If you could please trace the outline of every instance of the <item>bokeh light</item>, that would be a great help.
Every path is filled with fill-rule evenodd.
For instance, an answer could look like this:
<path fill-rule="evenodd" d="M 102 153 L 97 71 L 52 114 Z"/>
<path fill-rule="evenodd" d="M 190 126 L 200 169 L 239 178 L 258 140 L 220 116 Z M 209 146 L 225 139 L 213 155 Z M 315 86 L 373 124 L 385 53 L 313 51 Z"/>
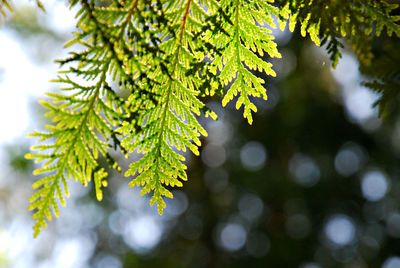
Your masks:
<path fill-rule="evenodd" d="M 321 266 L 315 263 L 313 263 L 309 262 L 311 263 L 306 263 L 300 266 L 299 268 L 321 268 Z"/>
<path fill-rule="evenodd" d="M 209 144 L 207 145 L 206 145 L 202 151 L 201 156 L 201 157 L 203 161 L 208 167 L 215 168 L 219 167 L 225 163 L 226 159 L 226 153 L 225 148 L 219 145 Z"/>
<path fill-rule="evenodd" d="M 240 198 L 238 203 L 238 207 L 241 215 L 245 218 L 250 221 L 252 221 L 260 217 L 263 212 L 264 206 L 263 202 L 257 195 L 251 194 L 246 194 Z"/>
<path fill-rule="evenodd" d="M 382 266 L 382 268 L 396 268 L 400 267 L 400 257 L 395 256 L 391 256 L 393 257 L 390 257 L 386 260 Z"/>
<path fill-rule="evenodd" d="M 71 268 L 79 266 L 83 266 L 93 253 L 96 241 L 87 236 L 80 236 L 68 238 L 61 240 L 55 245 L 54 252 L 55 253 L 54 266 L 65 268 L 69 267 Z"/>
<path fill-rule="evenodd" d="M 351 119 L 357 122 L 364 122 L 373 117 L 377 117 L 378 112 L 376 108 L 372 108 L 377 99 L 377 95 L 372 92 L 366 88 L 362 87 L 357 87 L 356 90 L 350 92 L 347 97 L 345 102 L 346 106 L 346 110 Z"/>
<path fill-rule="evenodd" d="M 177 217 L 184 213 L 187 210 L 188 206 L 188 200 L 187 196 L 184 192 L 175 190 L 176 191 L 172 191 L 173 195 L 173 199 L 166 199 L 165 201 L 167 205 L 170 209 L 167 211 L 165 211 L 165 216 L 169 218 L 173 217 Z"/>
<path fill-rule="evenodd" d="M 142 216 L 136 219 L 132 218 L 128 221 L 124 227 L 124 239 L 131 248 L 140 253 L 145 253 L 150 250 L 158 244 L 161 238 L 162 232 L 161 225 L 151 216 Z"/>
<path fill-rule="evenodd" d="M 264 167 L 266 161 L 267 155 L 266 151 L 264 147 L 261 143 L 252 141 L 245 144 L 241 149 L 240 154 L 240 158 L 242 163 L 245 168 L 252 171 L 256 171 L 259 170 Z"/>
<path fill-rule="evenodd" d="M 207 122 L 206 126 L 208 134 L 208 142 L 217 145 L 222 145 L 226 143 L 230 140 L 232 133 L 232 128 L 229 123 L 226 122 L 222 120 L 216 120 L 218 121 L 213 121 Z"/>
<path fill-rule="evenodd" d="M 120 260 L 116 257 L 111 255 L 107 255 L 99 257 L 94 264 L 94 268 L 122 268 L 122 264 Z"/>
<path fill-rule="evenodd" d="M 387 178 L 386 177 L 382 172 L 378 171 L 370 171 L 363 176 L 361 184 L 361 187 L 363 195 L 367 200 L 372 201 L 377 201 L 383 198 L 387 192 L 389 187 Z"/>
<path fill-rule="evenodd" d="M 247 236 L 247 233 L 245 229 L 242 225 L 235 223 L 229 223 L 223 227 L 220 233 L 220 240 L 221 246 L 225 249 L 229 251 L 236 251 L 240 249 L 245 245 Z"/>
<path fill-rule="evenodd" d="M 340 246 L 348 245 L 354 241 L 356 234 L 356 230 L 354 225 L 351 219 L 347 216 L 342 214 L 338 214 L 331 217 L 327 222 L 325 228 L 325 234 L 329 241 L 333 243 L 333 245 Z"/>
<path fill-rule="evenodd" d="M 297 153 L 290 159 L 289 164 L 289 170 L 292 175 L 295 182 L 302 186 L 306 187 L 310 187 L 315 185 L 319 180 L 320 176 L 320 172 L 319 168 L 313 159 L 305 154 Z"/>
<path fill-rule="evenodd" d="M 363 149 L 357 144 L 353 142 L 346 142 L 340 149 L 335 157 L 334 164 L 336 170 L 340 175 L 344 176 L 348 176 L 352 175 L 360 170 L 366 161 L 366 156 Z"/>

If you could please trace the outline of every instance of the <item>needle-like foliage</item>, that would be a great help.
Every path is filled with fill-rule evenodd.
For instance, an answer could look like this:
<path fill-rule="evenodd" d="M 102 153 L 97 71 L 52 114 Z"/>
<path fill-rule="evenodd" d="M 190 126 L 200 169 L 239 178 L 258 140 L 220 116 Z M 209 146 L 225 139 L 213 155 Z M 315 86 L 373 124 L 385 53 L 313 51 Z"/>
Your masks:
<path fill-rule="evenodd" d="M 274 37 L 268 27 L 276 28 L 272 15 L 278 15 L 280 11 L 269 3 L 274 1 L 252 1 L 228 0 L 219 2 L 225 17 L 228 18 L 222 25 L 224 32 L 220 32 L 209 37 L 217 47 L 222 47 L 222 54 L 213 58 L 213 71 L 216 75 L 217 68 L 220 72 L 219 77 L 225 86 L 234 81 L 229 87 L 222 101 L 223 107 L 239 93 L 236 103 L 237 110 L 243 105 L 244 109 L 243 117 L 248 119 L 249 124 L 253 123 L 252 113 L 257 111 L 256 107 L 251 101 L 249 96 L 260 97 L 266 100 L 267 96 L 265 88 L 262 85 L 265 81 L 253 74 L 250 70 L 257 70 L 272 76 L 276 75 L 272 68 L 272 64 L 265 61 L 262 58 L 266 52 L 270 57 L 281 57 L 277 49 L 277 44 L 273 41 Z"/>
<path fill-rule="evenodd" d="M 343 41 L 344 37 L 351 45 L 353 49 L 358 55 L 361 62 L 368 65 L 372 59 L 371 48 L 368 41 L 374 36 L 380 36 L 384 28 L 389 37 L 394 33 L 397 37 L 400 37 L 400 16 L 392 14 L 395 9 L 398 8 L 398 4 L 394 4 L 389 1 L 367 0 L 337 0 L 333 1 L 319 0 L 285 0 L 279 2 L 282 7 L 281 17 L 290 19 L 290 26 L 292 30 L 298 21 L 301 26 L 301 33 L 303 37 L 308 33 L 313 41 L 318 45 L 327 43 L 327 50 L 330 55 L 333 67 L 335 68 L 341 55 L 340 48 L 344 47 Z"/>
<path fill-rule="evenodd" d="M 1 23 L 3 18 L 5 18 L 7 14 L 7 10 L 10 11 L 12 11 L 13 10 L 11 6 L 9 1 L 7 0 L 0 0 L 0 25 Z"/>
<path fill-rule="evenodd" d="M 107 186 L 107 172 L 99 164 L 100 157 L 105 158 L 113 169 L 120 169 L 109 153 L 112 148 L 121 150 L 127 157 L 134 152 L 142 156 L 130 165 L 125 175 L 131 177 L 129 187 L 142 187 L 141 194 L 152 194 L 150 205 L 156 204 L 160 215 L 165 207 L 164 197 L 172 198 L 171 187 L 181 187 L 187 178 L 185 160 L 187 150 L 198 156 L 201 136 L 208 136 L 198 120 L 198 116 L 205 115 L 216 119 L 216 115 L 204 105 L 205 97 L 219 95 L 223 106 L 234 100 L 237 109 L 243 108 L 243 116 L 251 124 L 253 120 L 253 112 L 257 111 L 253 97 L 267 99 L 266 81 L 257 76 L 258 72 L 276 76 L 269 58 L 281 56 L 274 41 L 273 28 L 279 25 L 283 31 L 287 24 L 292 32 L 298 22 L 302 36 L 309 35 L 318 46 L 327 43 L 327 50 L 331 56 L 333 67 L 337 64 L 344 39 L 348 40 L 363 63 L 371 62 L 369 42 L 373 35 L 379 35 L 384 28 L 387 34 L 400 36 L 399 18 L 392 13 L 398 7 L 385 1 L 367 0 L 292 0 L 218 0 L 69 0 L 70 6 L 78 6 L 77 28 L 74 38 L 66 45 L 78 47 L 69 58 L 59 61 L 63 68 L 55 82 L 64 85 L 60 93 L 48 93 L 49 100 L 40 101 L 54 122 L 44 131 L 30 134 L 45 142 L 33 147 L 27 158 L 43 163 L 34 173 L 41 176 L 32 186 L 37 190 L 31 198 L 30 209 L 34 210 L 34 233 L 36 237 L 53 214 L 59 216 L 59 204 L 64 205 L 68 190 L 68 179 L 74 179 L 86 186 L 93 179 L 98 200 L 103 198 L 102 188 Z M 396 75 L 379 75 L 379 81 L 368 84 L 383 93 L 383 100 L 390 97 L 384 85 L 388 83 L 398 84 L 398 71 Z M 0 16 L 5 16 L 4 9 L 10 9 L 9 0 L 0 0 Z M 386 64 L 384 59 L 377 61 Z"/>
<path fill-rule="evenodd" d="M 208 16 L 197 2 L 190 0 L 164 2 L 167 7 L 165 17 L 171 26 L 162 30 L 160 49 L 164 52 L 160 58 L 161 62 L 170 63 L 165 71 L 159 66 L 155 66 L 150 77 L 157 82 L 152 91 L 158 95 L 157 100 L 158 105 L 153 105 L 143 114 L 138 118 L 141 131 L 136 133 L 131 131 L 133 127 L 126 123 L 119 131 L 125 136 L 121 144 L 131 152 L 136 151 L 145 155 L 139 160 L 131 164 L 126 176 L 140 174 L 132 180 L 129 186 L 142 186 L 141 195 L 153 191 L 153 196 L 149 204 L 157 203 L 159 213 L 162 214 L 165 204 L 162 196 L 173 198 L 172 193 L 164 186 L 183 186 L 180 180 L 187 180 L 185 164 L 181 163 L 186 158 L 173 149 L 184 151 L 188 148 L 196 155 L 200 154 L 197 147 L 201 145 L 199 134 L 206 136 L 206 132 L 196 119 L 204 105 L 198 98 L 200 86 L 202 82 L 198 72 L 188 75 L 190 64 L 194 59 L 201 60 L 205 57 L 201 52 L 196 53 L 197 45 L 193 40 L 195 34 L 201 30 L 201 22 Z"/>

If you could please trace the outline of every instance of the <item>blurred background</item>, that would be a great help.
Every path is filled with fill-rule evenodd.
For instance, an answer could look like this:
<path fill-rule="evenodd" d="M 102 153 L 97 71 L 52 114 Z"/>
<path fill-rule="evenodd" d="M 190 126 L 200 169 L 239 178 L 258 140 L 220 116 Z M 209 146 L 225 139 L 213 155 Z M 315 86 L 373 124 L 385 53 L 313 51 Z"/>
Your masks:
<path fill-rule="evenodd" d="M 382 122 L 372 104 L 380 97 L 361 85 L 366 78 L 361 75 L 356 57 L 346 49 L 336 70 L 332 70 L 325 51 L 295 33 L 275 31 L 283 59 L 273 60 L 277 78 L 266 77 L 268 101 L 257 101 L 258 110 L 251 127 L 232 106 L 222 109 L 218 98 L 207 103 L 219 116 L 218 122 L 200 118 L 208 131 L 200 157 L 188 156 L 188 180 L 181 189 L 174 189 L 174 199 L 168 201 L 163 216 L 159 216 L 155 207 L 149 207 L 149 196 L 139 196 L 140 189 L 128 189 L 129 178 L 110 170 L 110 186 L 106 188 L 103 202 L 96 202 L 93 185 L 85 188 L 71 180 L 71 195 L 59 218 L 53 220 L 37 239 L 33 239 L 31 213 L 27 209 L 32 190 L 34 164 L 24 159 L 24 155 L 35 141 L 25 135 L 35 129 L 42 129 L 48 120 L 37 101 L 46 92 L 56 90 L 59 85 L 48 82 L 56 76 L 58 66 L 53 60 L 68 55 L 63 45 L 72 35 L 75 25 L 74 10 L 69 10 L 63 1 L 43 0 L 47 13 L 38 10 L 33 1 L 14 1 L 15 13 L 11 14 L 0 29 L 0 267 L 84 267 L 107 268 L 136 267 L 286 267 L 312 268 L 333 267 L 361 268 L 368 267 L 400 268 L 400 114 L 395 115 Z M 384 36 L 375 42 L 388 42 L 392 41 Z M 129 161 L 120 158 L 120 163 L 127 168 Z"/>

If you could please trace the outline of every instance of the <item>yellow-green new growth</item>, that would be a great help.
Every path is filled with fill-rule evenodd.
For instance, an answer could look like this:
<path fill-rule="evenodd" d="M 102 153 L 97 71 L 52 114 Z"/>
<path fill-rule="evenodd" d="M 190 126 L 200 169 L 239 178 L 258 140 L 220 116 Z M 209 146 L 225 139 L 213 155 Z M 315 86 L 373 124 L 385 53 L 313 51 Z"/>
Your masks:
<path fill-rule="evenodd" d="M 40 102 L 50 111 L 47 116 L 53 117 L 53 121 L 57 123 L 55 127 L 47 126 L 49 132 L 45 133 L 35 132 L 29 136 L 39 137 L 39 142 L 55 138 L 54 144 L 33 146 L 31 150 L 38 150 L 42 153 L 28 153 L 25 158 L 36 159 L 36 162 L 44 161 L 41 168 L 34 170 L 34 175 L 47 174 L 32 185 L 38 191 L 30 198 L 29 210 L 36 210 L 32 218 L 37 221 L 34 226 L 34 234 L 35 238 L 40 232 L 41 228 L 46 228 L 46 220 L 51 221 L 51 208 L 53 208 L 55 216 L 59 216 L 59 210 L 56 197 L 62 205 L 66 205 L 60 184 L 63 184 L 65 196 L 69 197 L 67 178 L 71 178 L 80 181 L 85 187 L 94 176 L 96 193 L 98 200 L 102 199 L 101 187 L 107 185 L 102 181 L 108 175 L 103 168 L 98 168 L 97 160 L 99 153 L 107 155 L 107 144 L 100 140 L 94 129 L 105 135 L 110 132 L 111 128 L 98 113 L 99 107 L 98 102 L 102 102 L 99 98 L 100 90 L 105 79 L 105 69 L 96 85 L 84 88 L 80 87 L 75 88 L 78 92 L 71 96 L 66 96 L 55 94 L 49 94 L 53 99 L 53 103 L 45 101 Z M 69 78 L 65 79 L 60 78 L 57 82 L 72 83 Z M 89 97 L 83 96 L 91 91 Z"/>
<path fill-rule="evenodd" d="M 48 132 L 35 132 L 31 135 L 49 143 L 31 147 L 39 152 L 27 154 L 26 157 L 44 163 L 33 173 L 43 176 L 32 185 L 36 191 L 30 199 L 35 221 L 34 233 L 36 237 L 53 215 L 59 216 L 58 203 L 65 205 L 65 196 L 69 196 L 67 180 L 72 178 L 86 186 L 92 179 L 98 201 L 103 198 L 102 188 L 107 186 L 107 172 L 99 164 L 99 158 L 105 158 L 111 167 L 121 171 L 108 152 L 111 148 L 118 149 L 126 156 L 134 152 L 143 154 L 139 160 L 131 163 L 124 175 L 132 177 L 129 187 L 140 186 L 142 194 L 152 193 L 150 204 L 157 204 L 158 211 L 161 215 L 166 204 L 163 197 L 172 198 L 171 187 L 183 187 L 182 181 L 187 180 L 185 154 L 188 148 L 195 155 L 199 155 L 200 137 L 208 134 L 197 120 L 201 113 L 216 120 L 216 115 L 203 104 L 204 97 L 220 94 L 223 107 L 235 99 L 237 109 L 243 108 L 243 116 L 251 125 L 256 107 L 253 102 L 254 97 L 267 99 L 265 81 L 256 75 L 258 71 L 274 77 L 276 75 L 268 58 L 280 58 L 271 28 L 276 28 L 275 19 L 283 31 L 288 21 L 290 31 L 294 31 L 297 22 L 300 26 L 300 33 L 304 36 L 308 35 L 318 45 L 326 44 L 334 66 L 339 61 L 342 36 L 349 40 L 361 58 L 368 60 L 370 51 L 363 41 L 371 37 L 374 29 L 378 36 L 385 28 L 390 36 L 393 32 L 400 36 L 399 17 L 390 15 L 397 6 L 389 4 L 385 1 L 365 0 L 338 0 L 334 1 L 316 0 L 244 0 L 132 0 L 120 1 L 68 0 L 71 7 L 79 4 L 77 31 L 68 45 L 77 44 L 85 48 L 79 52 L 72 52 L 70 57 L 59 62 L 68 67 L 55 82 L 68 86 L 62 89 L 63 94 L 49 93 L 50 100 L 42 101 L 54 123 L 47 127 Z M 10 0 L 0 0 L 0 17 L 9 7 Z M 128 96 L 118 95 L 120 91 L 128 92 Z"/>
<path fill-rule="evenodd" d="M 226 22 L 223 27 L 228 34 L 220 33 L 211 37 L 216 46 L 224 48 L 222 54 L 213 58 L 214 70 L 215 74 L 218 68 L 221 72 L 219 76 L 224 85 L 228 86 L 228 90 L 222 100 L 222 105 L 226 106 L 233 98 L 239 94 L 236 104 L 236 109 L 239 109 L 243 104 L 244 108 L 243 116 L 248 120 L 249 124 L 253 123 L 252 113 L 257 111 L 256 107 L 252 102 L 249 97 L 260 97 L 266 100 L 267 98 L 266 90 L 263 85 L 265 81 L 254 74 L 249 70 L 263 72 L 272 76 L 276 76 L 271 64 L 263 60 L 265 52 L 271 57 L 281 57 L 276 44 L 273 40 L 272 31 L 266 27 L 276 28 L 272 15 L 280 13 L 278 9 L 265 1 L 256 1 L 226 0 L 221 2 L 221 6 L 228 16 L 234 19 L 230 23 Z M 233 85 L 229 85 L 234 80 Z"/>
<path fill-rule="evenodd" d="M 82 40 L 88 36 L 86 32 L 98 27 L 89 12 L 83 12 L 78 23 L 86 30 L 81 33 L 77 33 L 72 43 L 77 42 L 88 48 L 80 53 L 72 53 L 71 57 L 61 62 L 63 64 L 79 60 L 78 67 L 71 66 L 68 71 L 59 72 L 64 75 L 53 81 L 68 86 L 60 90 L 70 93 L 65 95 L 49 93 L 50 101 L 41 101 L 42 105 L 50 111 L 46 115 L 52 118 L 54 124 L 46 127 L 49 132 L 34 132 L 29 136 L 38 137 L 39 141 L 50 141 L 51 144 L 33 146 L 31 150 L 38 150 L 40 153 L 28 153 L 25 158 L 36 159 L 36 162 L 44 162 L 41 167 L 34 171 L 35 175 L 45 174 L 32 187 L 37 190 L 30 199 L 31 204 L 28 209 L 35 210 L 32 218 L 36 221 L 34 227 L 34 236 L 37 236 L 42 228 L 46 228 L 46 220 L 50 222 L 53 208 L 55 216 L 59 215 L 58 201 L 65 206 L 65 201 L 61 186 L 63 186 L 65 196 L 69 196 L 67 179 L 73 179 L 80 182 L 86 187 L 93 178 L 97 198 L 100 202 L 103 197 L 101 188 L 107 186 L 105 179 L 108 175 L 103 168 L 99 167 L 98 159 L 101 155 L 112 161 L 108 154 L 109 138 L 117 121 L 113 118 L 122 115 L 122 108 L 107 81 L 107 75 L 113 67 L 113 62 L 117 56 L 111 50 L 105 53 L 102 46 L 93 47 L 90 40 Z M 80 85 L 68 76 L 69 73 L 76 77 L 79 76 L 92 82 L 92 85 Z"/>
<path fill-rule="evenodd" d="M 151 76 L 160 83 L 152 89 L 159 94 L 158 105 L 151 108 L 138 120 L 142 125 L 142 131 L 136 134 L 127 136 L 121 143 L 131 152 L 136 151 L 145 155 L 139 160 L 131 164 L 129 169 L 124 175 L 129 176 L 139 174 L 130 182 L 129 187 L 142 186 L 141 194 L 146 194 L 152 191 L 153 195 L 150 201 L 150 205 L 157 204 L 158 211 L 161 215 L 166 205 L 163 196 L 173 198 L 172 194 L 165 186 L 179 187 L 184 186 L 180 180 L 187 180 L 186 166 L 181 162 L 185 161 L 185 157 L 178 153 L 174 149 L 185 152 L 188 147 L 195 155 L 199 154 L 198 148 L 201 144 L 199 138 L 200 134 L 207 136 L 207 133 L 197 121 L 196 116 L 200 116 L 200 110 L 204 105 L 197 97 L 199 93 L 198 89 L 202 80 L 197 73 L 191 77 L 186 74 L 190 67 L 190 61 L 202 55 L 193 52 L 196 48 L 192 33 L 200 30 L 200 22 L 206 15 L 196 1 L 189 0 L 170 2 L 166 16 L 171 19 L 173 29 L 166 29 L 162 37 L 167 39 L 159 46 L 165 53 L 164 57 L 171 61 L 168 72 L 158 67 Z M 173 38 L 166 38 L 171 30 L 175 33 Z M 122 134 L 129 134 L 129 132 L 125 133 L 122 129 Z"/>

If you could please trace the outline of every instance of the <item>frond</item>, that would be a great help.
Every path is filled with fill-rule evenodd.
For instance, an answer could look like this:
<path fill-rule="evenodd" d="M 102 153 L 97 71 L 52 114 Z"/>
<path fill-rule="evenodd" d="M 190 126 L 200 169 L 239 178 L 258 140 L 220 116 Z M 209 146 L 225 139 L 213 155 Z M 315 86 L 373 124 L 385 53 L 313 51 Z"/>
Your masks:
<path fill-rule="evenodd" d="M 198 72 L 187 76 L 191 61 L 204 57 L 201 52 L 197 52 L 197 45 L 193 42 L 194 34 L 201 30 L 201 22 L 207 15 L 195 1 L 173 1 L 164 3 L 168 6 L 166 14 L 167 26 L 163 33 L 164 41 L 160 45 L 160 49 L 165 52 L 160 62 L 171 62 L 167 72 L 158 66 L 152 73 L 152 79 L 159 81 L 152 91 L 159 95 L 157 101 L 158 105 L 151 107 L 140 118 L 141 130 L 138 134 L 130 132 L 132 128 L 127 124 L 120 129 L 121 133 L 126 136 L 122 141 L 122 145 L 130 152 L 136 151 L 145 155 L 140 160 L 131 164 L 125 176 L 139 174 L 130 182 L 129 186 L 143 186 L 141 194 L 153 193 L 150 204 L 157 203 L 158 211 L 161 215 L 165 206 L 163 196 L 172 198 L 172 194 L 165 186 L 182 186 L 181 180 L 187 180 L 186 167 L 182 162 L 186 159 L 176 150 L 185 152 L 187 148 L 195 154 L 199 154 L 197 147 L 201 145 L 199 138 L 201 134 L 206 136 L 207 133 L 195 118 L 200 115 L 200 111 L 204 105 L 198 98 L 201 81 Z"/>
<path fill-rule="evenodd" d="M 250 100 L 250 96 L 267 99 L 266 90 L 263 86 L 264 80 L 256 76 L 249 70 L 260 71 L 272 76 L 276 75 L 272 68 L 272 64 L 267 62 L 262 58 L 265 53 L 270 57 L 281 57 L 278 51 L 269 27 L 275 28 L 272 15 L 274 13 L 278 13 L 278 9 L 265 1 L 238 1 L 221 1 L 222 12 L 224 12 L 226 17 L 232 18 L 232 21 L 226 21 L 223 25 L 224 32 L 211 34 L 210 38 L 217 47 L 221 47 L 222 53 L 213 57 L 213 73 L 220 71 L 219 78 L 224 86 L 227 86 L 234 80 L 233 84 L 229 86 L 228 90 L 223 98 L 222 103 L 224 106 L 239 94 L 236 104 L 237 109 L 244 105 L 244 116 L 251 125 L 252 121 L 252 112 L 256 112 L 257 108 Z"/>
<path fill-rule="evenodd" d="M 121 100 L 112 90 L 106 79 L 108 74 L 115 72 L 112 68 L 115 57 L 112 50 L 104 52 L 102 45 L 94 46 L 83 39 L 92 34 L 93 29 L 98 27 L 98 22 L 87 13 L 82 12 L 79 22 L 83 31 L 76 34 L 75 42 L 79 42 L 88 48 L 80 53 L 72 53 L 71 57 L 61 62 L 62 65 L 75 61 L 79 61 L 78 68 L 71 66 L 67 72 L 68 73 L 53 81 L 67 86 L 62 89 L 66 94 L 48 94 L 52 101 L 41 101 L 42 105 L 48 109 L 47 116 L 51 117 L 55 125 L 47 127 L 48 132 L 43 133 L 35 132 L 31 134 L 41 141 L 48 141 L 52 144 L 34 146 L 33 151 L 38 149 L 39 153 L 32 153 L 25 155 L 29 159 L 34 159 L 38 162 L 43 162 L 41 167 L 34 172 L 35 175 L 45 175 L 34 184 L 34 188 L 39 189 L 30 199 L 31 204 L 29 209 L 35 210 L 33 217 L 36 221 L 34 228 L 34 236 L 39 235 L 41 228 L 46 228 L 46 219 L 51 220 L 51 208 L 55 215 L 59 216 L 58 201 L 65 205 L 64 195 L 68 197 L 67 179 L 72 178 L 79 181 L 85 186 L 94 178 L 97 198 L 102 199 L 101 187 L 106 185 L 103 179 L 108 175 L 103 168 L 99 168 L 97 160 L 100 155 L 107 156 L 109 137 L 113 131 L 112 126 L 118 123 L 117 117 L 121 117 L 124 106 Z M 83 86 L 73 80 L 80 78 L 93 82 L 92 84 Z M 61 184 L 65 190 L 63 195 Z"/>
<path fill-rule="evenodd" d="M 395 4 L 391 4 L 386 1 L 362 0 L 340 0 L 336 1 L 312 0 L 298 0 L 288 1 L 280 1 L 281 9 L 281 17 L 289 20 L 289 29 L 293 31 L 297 21 L 300 25 L 300 31 L 303 37 L 308 33 L 311 39 L 315 44 L 320 45 L 327 44 L 327 49 L 331 59 L 333 68 L 336 66 L 341 55 L 340 50 L 343 46 L 341 39 L 345 37 L 359 57 L 360 61 L 364 63 L 370 62 L 372 54 L 368 42 L 372 37 L 372 33 L 378 37 L 385 28 L 390 37 L 393 33 L 400 37 L 400 28 L 398 23 L 400 20 L 400 16 L 391 15 L 391 12 L 399 6 Z"/>
<path fill-rule="evenodd" d="M 204 105 L 203 98 L 215 95 L 221 97 L 223 106 L 235 99 L 237 109 L 243 108 L 243 115 L 251 125 L 257 108 L 252 101 L 252 97 L 267 99 L 265 81 L 254 73 L 262 72 L 275 77 L 269 58 L 281 57 L 270 28 L 275 28 L 276 18 L 282 31 L 288 23 L 291 32 L 299 22 L 301 35 L 307 35 L 318 45 L 326 44 L 334 67 L 340 57 L 343 39 L 348 39 L 364 63 L 372 60 L 369 42 L 372 34 L 379 35 L 385 28 L 387 33 L 399 35 L 399 17 L 391 15 L 396 6 L 383 1 L 363 0 L 338 0 L 334 1 L 314 0 L 283 0 L 274 5 L 273 0 L 135 0 L 119 1 L 69 0 L 70 6 L 79 6 L 77 17 L 77 29 L 73 38 L 66 46 L 77 44 L 84 49 L 78 52 L 72 52 L 68 58 L 58 61 L 64 69 L 54 81 L 64 86 L 59 93 L 48 93 L 49 100 L 41 102 L 54 122 L 46 127 L 48 131 L 31 133 L 42 143 L 32 147 L 32 152 L 25 156 L 42 164 L 33 173 L 43 176 L 32 185 L 36 190 L 31 199 L 30 209 L 35 210 L 33 217 L 36 221 L 34 228 L 36 237 L 53 215 L 59 216 L 59 204 L 64 205 L 68 190 L 68 179 L 73 178 L 86 186 L 92 179 L 98 200 L 103 199 L 102 188 L 107 186 L 107 173 L 98 163 L 99 157 L 104 157 L 112 168 L 120 169 L 109 153 L 110 148 L 119 148 L 127 158 L 133 151 L 143 155 L 139 160 L 131 164 L 124 175 L 133 176 L 129 186 L 142 186 L 141 194 L 152 194 L 150 205 L 156 204 L 161 215 L 165 206 L 164 197 L 172 198 L 171 187 L 181 187 L 186 179 L 185 151 L 199 155 L 200 138 L 208 134 L 198 121 L 200 114 L 216 119 L 216 114 Z M 396 64 L 392 73 L 378 73 L 368 85 L 382 94 L 381 107 L 386 107 L 386 101 L 398 94 L 398 81 L 399 73 Z M 10 9 L 9 0 L 0 0 L 0 16 L 4 15 L 4 9 Z M 376 64 L 388 64 L 386 59 L 377 60 Z M 372 76 L 373 72 L 366 68 L 364 73 Z M 129 93 L 122 98 L 120 90 Z"/>

